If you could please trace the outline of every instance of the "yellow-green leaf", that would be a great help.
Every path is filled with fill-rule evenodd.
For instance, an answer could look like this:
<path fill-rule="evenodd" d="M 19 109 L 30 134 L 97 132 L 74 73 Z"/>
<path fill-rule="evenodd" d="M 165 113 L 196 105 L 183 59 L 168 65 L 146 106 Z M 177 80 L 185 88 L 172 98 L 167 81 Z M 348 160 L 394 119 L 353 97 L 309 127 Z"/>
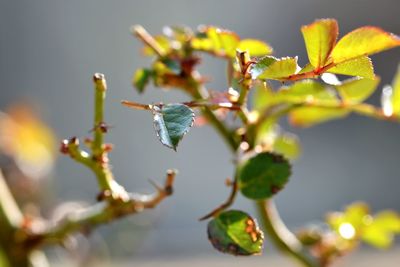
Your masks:
<path fill-rule="evenodd" d="M 260 112 L 264 111 L 264 109 L 270 105 L 272 101 L 274 96 L 274 92 L 273 92 L 271 87 L 270 86 L 267 82 L 261 82 L 257 84 L 256 85 L 254 89 L 253 102 L 254 110 L 260 111 Z"/>
<path fill-rule="evenodd" d="M 339 101 L 334 91 L 329 88 L 322 85 L 314 80 L 302 80 L 291 85 L 290 87 L 284 88 L 277 92 L 274 100 L 279 103 L 283 102 L 288 103 L 299 104 L 307 102 L 318 101 L 318 103 L 331 104 L 337 103 Z"/>
<path fill-rule="evenodd" d="M 268 44 L 262 41 L 255 39 L 242 39 L 238 45 L 237 49 L 242 50 L 240 51 L 245 51 L 247 50 L 249 52 L 250 56 L 262 56 L 271 54 L 273 50 L 271 46 Z"/>
<path fill-rule="evenodd" d="M 400 45 L 400 39 L 395 35 L 391 33 L 386 32 L 378 27 L 366 26 L 357 29 L 349 33 L 339 40 L 336 46 L 332 49 L 331 57 L 336 64 L 345 61 L 353 59 L 358 57 L 363 56 L 374 54 Z"/>
<path fill-rule="evenodd" d="M 393 92 L 391 100 L 393 113 L 398 115 L 399 113 L 400 115 L 400 65 L 399 65 L 395 76 L 392 84 L 392 88 Z"/>
<path fill-rule="evenodd" d="M 295 73 L 298 67 L 297 62 L 297 57 L 291 58 L 292 57 L 277 58 L 270 56 L 266 56 L 262 58 L 256 63 L 255 63 L 250 71 L 253 79 L 272 79 L 279 80 L 283 78 L 287 77 Z"/>
<path fill-rule="evenodd" d="M 296 135 L 289 133 L 283 133 L 275 138 L 274 142 L 273 147 L 274 152 L 276 152 L 285 156 L 286 158 L 291 159 L 296 159 L 300 155 L 301 151 L 300 143 L 298 138 Z"/>
<path fill-rule="evenodd" d="M 293 126 L 302 127 L 309 127 L 321 123 L 331 120 L 336 119 L 342 118 L 348 115 L 349 111 L 337 109 L 333 109 L 318 107 L 302 107 L 296 109 L 289 114 L 289 121 Z"/>
<path fill-rule="evenodd" d="M 386 248 L 388 247 L 393 243 L 394 235 L 400 233 L 400 216 L 396 212 L 390 211 L 383 211 L 374 216 L 368 223 L 362 233 L 362 237 L 363 241 L 373 246 L 380 248 Z"/>
<path fill-rule="evenodd" d="M 380 78 L 376 76 L 375 79 L 356 78 L 347 80 L 340 85 L 336 86 L 336 88 L 344 101 L 352 103 L 358 103 L 362 102 L 368 98 L 375 90 L 379 84 Z"/>
<path fill-rule="evenodd" d="M 324 66 L 329 55 L 336 42 L 338 34 L 338 25 L 336 19 L 320 19 L 311 24 L 303 26 L 301 29 L 304 39 L 310 63 L 316 68 Z"/>
<path fill-rule="evenodd" d="M 138 69 L 135 73 L 132 80 L 133 85 L 134 85 L 139 93 L 143 93 L 144 90 L 146 86 L 149 82 L 152 75 L 152 71 L 148 69 L 142 68 L 140 69 Z"/>
<path fill-rule="evenodd" d="M 156 35 L 158 36 L 154 36 L 154 38 L 158 45 L 167 53 L 171 49 L 169 40 L 166 36 L 162 35 Z M 147 56 L 151 56 L 156 55 L 156 54 L 152 48 L 146 45 L 145 45 L 142 51 L 143 51 L 143 54 Z"/>
<path fill-rule="evenodd" d="M 354 59 L 353 60 L 345 61 L 336 65 L 335 67 L 329 69 L 327 72 L 330 73 L 340 74 L 354 76 L 358 76 L 366 78 L 373 79 L 374 77 L 374 70 L 372 62 L 370 58 L 366 56 L 362 56 Z"/>

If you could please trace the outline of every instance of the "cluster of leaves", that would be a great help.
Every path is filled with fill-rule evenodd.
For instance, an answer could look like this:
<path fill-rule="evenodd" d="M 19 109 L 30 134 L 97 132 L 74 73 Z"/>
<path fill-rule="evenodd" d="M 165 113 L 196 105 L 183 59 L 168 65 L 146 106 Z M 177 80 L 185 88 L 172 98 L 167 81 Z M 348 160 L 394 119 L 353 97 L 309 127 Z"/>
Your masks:
<path fill-rule="evenodd" d="M 193 108 L 199 108 L 205 118 L 223 134 L 226 139 L 231 139 L 231 146 L 238 158 L 231 196 L 227 203 L 210 213 L 213 218 L 208 225 L 209 238 L 217 250 L 237 255 L 253 255 L 261 252 L 263 238 L 255 220 L 242 211 L 226 210 L 232 203 L 237 190 L 250 199 L 259 201 L 268 199 L 281 190 L 288 181 L 291 171 L 289 160 L 298 156 L 300 150 L 297 137 L 282 130 L 278 124 L 280 117 L 287 116 L 292 125 L 307 127 L 330 120 L 344 117 L 353 112 L 380 119 L 400 120 L 400 71 L 396 76 L 393 85 L 385 87 L 382 94 L 382 107 L 374 107 L 364 102 L 378 87 L 380 79 L 376 76 L 369 56 L 400 45 L 400 38 L 377 27 L 361 27 L 347 34 L 338 40 L 338 25 L 335 19 L 321 19 L 301 28 L 307 51 L 309 63 L 302 67 L 298 66 L 297 57 L 287 57 L 277 58 L 271 55 L 273 50 L 269 44 L 255 39 L 241 39 L 233 32 L 211 26 L 202 26 L 196 31 L 183 27 L 166 27 L 163 35 L 152 36 L 139 26 L 134 27 L 134 32 L 145 44 L 143 53 L 154 58 L 151 68 L 143 68 L 136 71 L 133 77 L 134 85 L 141 94 L 151 80 L 157 87 L 181 89 L 191 97 L 191 102 L 171 104 L 142 105 L 133 103 L 131 106 L 152 111 L 157 134 L 163 144 L 176 150 L 178 143 L 189 130 L 195 117 Z M 209 54 L 227 61 L 228 87 L 222 92 L 205 91 L 204 84 L 206 80 L 196 70 L 202 52 Z M 388 222 L 386 214 L 374 217 L 374 223 L 360 230 L 359 225 L 352 225 L 362 239 L 382 247 L 387 245 L 389 236 L 398 231 L 380 226 L 392 223 L 398 225 L 400 217 L 390 214 L 394 219 Z M 347 218 L 347 211 L 337 218 L 329 217 L 329 224 L 340 234 L 340 227 Z M 278 88 L 273 88 L 271 80 L 283 82 Z M 220 110 L 233 112 L 236 116 L 227 117 Z M 249 110 L 248 99 L 252 90 L 252 109 Z M 377 233 L 384 233 L 383 240 L 376 240 Z M 339 80 L 336 74 L 344 75 L 344 80 Z M 230 122 L 240 119 L 241 124 Z"/>
<path fill-rule="evenodd" d="M 367 204 L 361 202 L 357 202 L 348 206 L 341 212 L 334 212 L 327 214 L 326 219 L 327 224 L 323 227 L 313 226 L 300 230 L 297 234 L 297 236 L 304 246 L 309 247 L 313 254 L 317 255 L 322 261 L 328 263 L 338 256 L 349 252 L 356 248 L 361 241 L 378 248 L 382 249 L 387 248 L 393 243 L 395 235 L 400 233 L 400 215 L 394 211 L 388 210 L 382 211 L 374 215 L 370 214 L 369 208 Z"/>

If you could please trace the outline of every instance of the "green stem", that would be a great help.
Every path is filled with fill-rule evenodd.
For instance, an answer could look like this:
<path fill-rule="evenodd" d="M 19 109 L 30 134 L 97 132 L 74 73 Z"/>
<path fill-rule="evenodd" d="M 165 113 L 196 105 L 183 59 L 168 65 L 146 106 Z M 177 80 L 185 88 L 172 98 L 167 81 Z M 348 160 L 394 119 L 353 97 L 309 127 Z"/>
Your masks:
<path fill-rule="evenodd" d="M 0 263 L 5 264 L 5 267 L 44 267 L 48 266 L 47 259 L 41 251 L 26 251 L 23 247 L 16 239 L 16 232 L 21 229 L 24 220 L 23 215 L 10 191 L 0 169 L 0 251 Z"/>
<path fill-rule="evenodd" d="M 97 72 L 93 77 L 95 88 L 94 121 L 92 150 L 92 155 L 93 159 L 91 163 L 91 168 L 96 175 L 99 185 L 103 191 L 110 190 L 112 193 L 113 189 L 113 184 L 114 180 L 113 175 L 109 168 L 108 163 L 108 159 L 103 147 L 104 141 L 104 134 L 108 131 L 107 126 L 104 121 L 104 107 L 107 88 L 106 81 L 104 75 Z"/>
<path fill-rule="evenodd" d="M 226 142 L 230 149 L 234 152 L 238 149 L 239 144 L 234 133 L 220 120 L 218 118 L 212 110 L 208 106 L 204 106 L 202 110 L 203 115 L 206 117 L 210 124 L 214 126 L 217 131 L 223 138 Z M 194 100 L 204 100 L 208 98 L 208 92 L 196 78 L 193 75 L 188 78 L 188 86 L 185 90 L 191 95 Z"/>
<path fill-rule="evenodd" d="M 307 257 L 302 249 L 302 245 L 286 226 L 281 219 L 278 212 L 275 207 L 273 201 L 267 201 L 255 202 L 265 230 L 271 238 L 277 248 L 283 252 L 288 254 L 299 261 L 304 267 L 321 267 L 316 263 L 315 263 L 311 257 Z M 241 143 L 238 140 L 215 115 L 211 110 L 205 107 L 203 112 L 211 124 L 226 142 L 233 153 L 235 153 Z M 186 88 L 188 92 L 190 92 L 192 96 L 195 100 L 207 99 L 207 95 L 203 92 L 207 92 L 195 78 L 191 77 L 190 82 L 190 88 Z"/>
<path fill-rule="evenodd" d="M 265 200 L 261 201 L 255 202 L 257 210 L 261 218 L 262 223 L 265 230 L 274 243 L 277 248 L 283 252 L 291 256 L 299 262 L 302 266 L 309 267 L 322 267 L 315 259 L 310 256 L 307 256 L 304 250 L 302 245 L 299 241 L 294 235 L 286 226 L 281 219 L 273 201 L 271 200 Z"/>

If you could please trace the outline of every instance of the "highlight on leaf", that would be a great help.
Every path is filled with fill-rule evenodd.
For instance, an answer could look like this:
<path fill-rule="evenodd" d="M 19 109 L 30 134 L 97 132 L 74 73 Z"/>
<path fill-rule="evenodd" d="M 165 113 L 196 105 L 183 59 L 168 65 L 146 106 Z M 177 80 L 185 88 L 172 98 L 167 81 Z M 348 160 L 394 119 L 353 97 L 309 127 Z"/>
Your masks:
<path fill-rule="evenodd" d="M 168 105 L 153 106 L 152 109 L 154 126 L 161 143 L 166 146 L 175 150 L 183 137 L 189 130 L 193 126 L 195 116 L 193 110 L 183 104 L 166 104 Z"/>
<path fill-rule="evenodd" d="M 400 46 L 400 41 L 399 37 L 391 33 L 389 33 L 377 27 L 367 26 L 356 29 L 349 33 L 340 39 L 336 45 L 333 49 L 331 55 L 332 60 L 336 64 L 363 56 L 370 55 L 399 46 Z"/>
<path fill-rule="evenodd" d="M 291 57 L 277 58 L 270 56 L 266 56 L 261 58 L 255 63 L 252 66 L 250 73 L 253 79 L 259 79 L 263 80 L 270 79 L 279 80 L 283 78 L 287 77 L 295 73 L 298 69 L 297 61 L 297 57 Z"/>
<path fill-rule="evenodd" d="M 319 68 L 325 65 L 331 51 L 335 45 L 338 34 L 338 25 L 336 20 L 332 19 L 320 19 L 311 24 L 303 26 L 301 29 L 305 42 L 310 63 L 316 68 Z"/>
<path fill-rule="evenodd" d="M 374 215 L 370 214 L 369 208 L 367 204 L 360 202 L 347 206 L 343 212 L 336 212 L 328 214 L 326 219 L 328 224 L 342 239 L 356 242 L 363 241 L 368 244 L 379 248 L 386 248 L 391 245 L 396 235 L 400 233 L 400 217 L 397 212 L 388 210 L 382 211 Z"/>
<path fill-rule="evenodd" d="M 380 77 L 375 77 L 375 79 L 355 78 L 346 80 L 342 84 L 335 86 L 344 101 L 350 103 L 360 103 L 367 99 L 370 95 L 371 96 L 376 89 L 380 81 Z"/>
<path fill-rule="evenodd" d="M 256 220 L 246 213 L 238 210 L 229 210 L 221 213 L 216 217 L 211 220 L 208 224 L 208 237 L 214 248 L 224 253 L 227 253 L 238 256 L 245 256 L 261 254 L 264 238 L 263 234 L 259 228 Z"/>

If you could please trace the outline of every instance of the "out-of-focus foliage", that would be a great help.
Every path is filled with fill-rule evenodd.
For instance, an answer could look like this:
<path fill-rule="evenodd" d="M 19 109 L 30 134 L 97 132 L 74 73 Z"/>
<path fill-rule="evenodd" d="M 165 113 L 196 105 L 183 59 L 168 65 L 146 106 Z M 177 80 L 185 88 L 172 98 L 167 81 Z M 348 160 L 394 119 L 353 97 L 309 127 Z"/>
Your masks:
<path fill-rule="evenodd" d="M 267 43 L 253 39 L 242 39 L 234 32 L 213 26 L 202 26 L 194 31 L 185 27 L 166 27 L 163 35 L 151 36 L 138 34 L 145 44 L 145 54 L 154 57 L 151 69 L 139 69 L 134 76 L 134 85 L 140 93 L 152 78 L 156 86 L 182 89 L 196 102 L 194 106 L 206 111 L 207 120 L 201 119 L 201 125 L 208 121 L 216 127 L 225 138 L 232 134 L 231 142 L 240 142 L 232 145 L 238 152 L 235 184 L 229 201 L 216 211 L 208 227 L 209 236 L 214 247 L 223 252 L 244 255 L 258 253 L 260 248 L 252 248 L 242 242 L 249 242 L 249 235 L 243 232 L 245 220 L 253 221 L 246 213 L 239 211 L 220 211 L 232 205 L 236 189 L 249 199 L 258 200 L 268 199 L 283 188 L 289 179 L 292 170 L 288 160 L 297 158 L 301 150 L 298 137 L 279 126 L 279 119 L 286 116 L 293 126 L 307 127 L 345 117 L 354 112 L 375 118 L 400 121 L 400 71 L 396 76 L 392 85 L 384 88 L 382 96 L 382 110 L 364 102 L 377 90 L 380 78 L 375 75 L 373 65 L 369 56 L 400 45 L 399 37 L 375 27 L 361 27 L 339 38 L 339 26 L 335 19 L 321 19 L 301 28 L 309 61 L 304 67 L 298 66 L 297 57 L 275 57 L 270 55 L 273 50 Z M 365 204 L 353 204 L 341 213 L 333 213 L 327 217 L 332 229 L 328 231 L 303 231 L 299 238 L 320 261 L 323 266 L 345 252 L 352 250 L 362 240 L 378 247 L 390 246 L 394 235 L 398 233 L 398 213 L 384 212 L 371 216 Z M 157 133 L 162 143 L 175 149 L 178 142 L 191 125 L 192 112 L 166 112 L 167 105 L 154 113 Z M 227 61 L 228 88 L 222 92 L 206 91 L 203 86 L 207 79 L 197 73 L 196 68 L 203 52 Z M 231 118 L 241 120 L 241 125 L 234 121 L 225 129 Z M 334 74 L 346 75 L 352 77 L 341 80 Z M 275 88 L 271 86 L 277 81 L 282 83 Z M 251 96 L 252 108 L 246 102 Z M 231 111 L 235 116 L 226 116 Z"/>

